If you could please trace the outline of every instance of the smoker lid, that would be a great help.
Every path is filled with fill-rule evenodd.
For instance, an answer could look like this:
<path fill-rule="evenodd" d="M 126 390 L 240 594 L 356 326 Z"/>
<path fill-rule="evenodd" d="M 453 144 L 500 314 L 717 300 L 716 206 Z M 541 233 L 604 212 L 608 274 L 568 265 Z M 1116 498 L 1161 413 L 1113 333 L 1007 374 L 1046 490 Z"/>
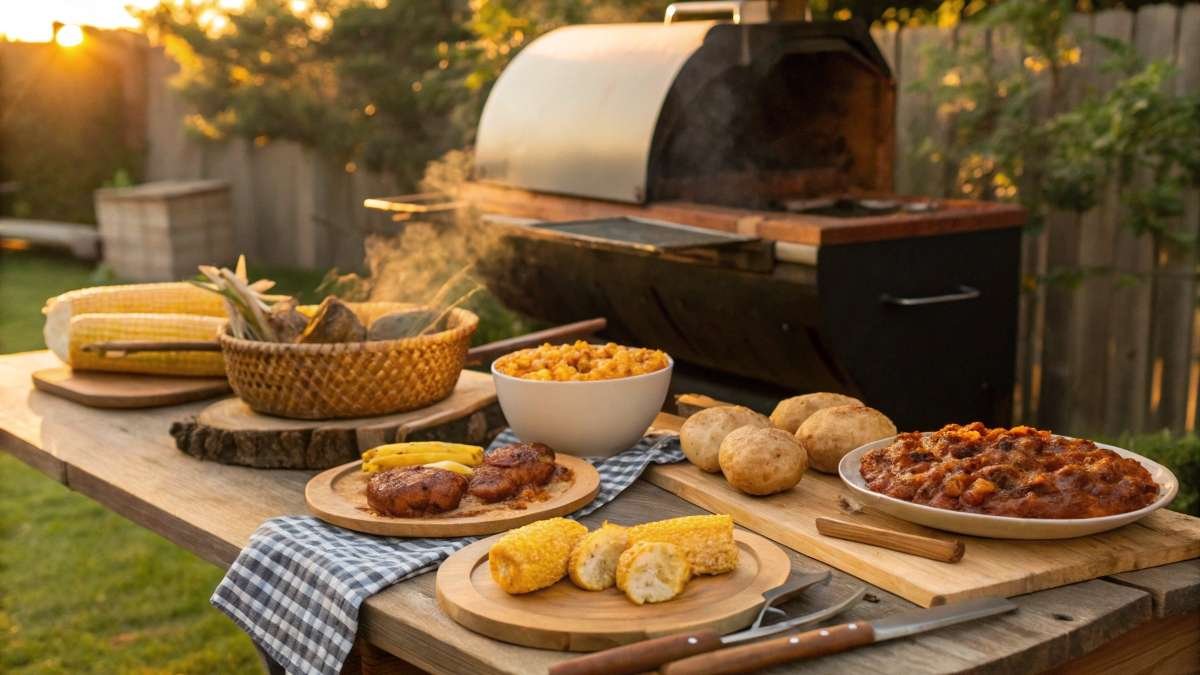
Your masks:
<path fill-rule="evenodd" d="M 501 74 L 486 101 L 478 128 L 475 152 L 475 179 L 524 189 L 644 204 L 653 149 L 661 111 L 671 91 L 688 96 L 725 69 L 740 65 L 768 66 L 789 53 L 842 51 L 889 78 L 888 67 L 864 27 L 858 22 L 742 24 L 699 21 L 668 24 L 604 24 L 567 26 L 548 33 L 525 47 Z"/>

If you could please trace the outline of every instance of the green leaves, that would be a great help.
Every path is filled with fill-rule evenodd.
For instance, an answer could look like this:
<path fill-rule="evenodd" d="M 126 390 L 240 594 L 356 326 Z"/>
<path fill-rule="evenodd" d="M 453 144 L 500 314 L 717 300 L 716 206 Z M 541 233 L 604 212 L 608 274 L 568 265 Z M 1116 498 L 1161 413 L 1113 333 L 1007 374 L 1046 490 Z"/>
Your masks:
<path fill-rule="evenodd" d="M 1096 206 L 1103 194 L 1119 183 L 1124 226 L 1136 233 L 1179 246 L 1194 246 L 1193 238 L 1176 232 L 1172 222 L 1182 214 L 1182 192 L 1200 181 L 1200 96 L 1171 94 L 1173 70 L 1166 62 L 1143 62 L 1129 43 L 1109 37 L 1092 36 L 1085 44 L 1067 28 L 1073 3 L 1065 0 L 1006 0 L 987 9 L 972 23 L 989 29 L 987 40 L 960 40 L 956 47 L 937 45 L 914 89 L 932 97 L 940 112 L 952 117 L 949 143 L 924 143 L 921 152 L 958 168 L 952 192 L 978 198 L 1017 200 L 1028 209 L 1034 227 L 1053 209 L 1083 212 Z M 1107 91 L 1084 91 L 1075 105 L 1065 106 L 1064 74 L 1079 64 L 1083 45 L 1101 51 L 1103 71 L 1119 77 Z"/>

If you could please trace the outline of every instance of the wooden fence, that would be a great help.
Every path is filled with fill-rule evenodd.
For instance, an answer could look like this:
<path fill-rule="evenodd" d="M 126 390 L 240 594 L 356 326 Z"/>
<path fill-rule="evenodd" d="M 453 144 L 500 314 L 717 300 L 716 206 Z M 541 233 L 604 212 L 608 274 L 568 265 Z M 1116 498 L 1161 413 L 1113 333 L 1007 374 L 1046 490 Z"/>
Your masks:
<path fill-rule="evenodd" d="M 1030 282 L 1059 267 L 1109 267 L 1142 277 L 1137 284 L 1120 283 L 1111 276 L 1090 278 L 1074 289 L 1028 283 L 1021 307 L 1016 418 L 1076 434 L 1113 434 L 1128 430 L 1195 428 L 1199 366 L 1193 254 L 1153 250 L 1150 240 L 1134 238 L 1122 225 L 1116 198 L 1123 186 L 1113 184 L 1099 207 L 1085 214 L 1055 214 L 1045 231 L 1025 238 L 1023 278 Z M 352 173 L 293 143 L 271 143 L 261 148 L 243 140 L 216 146 L 187 140 L 180 124 L 188 109 L 166 84 L 175 67 L 161 52 L 152 51 L 147 58 L 147 179 L 218 177 L 232 181 L 238 246 L 257 260 L 317 267 L 355 265 L 361 258 L 361 240 L 373 217 L 361 206 L 362 198 L 395 193 L 397 186 L 389 178 L 360 171 Z M 898 81 L 896 189 L 902 193 L 953 195 L 954 184 L 945 167 L 923 160 L 915 150 L 925 138 L 942 139 L 950 131 L 928 97 L 907 87 L 920 72 L 930 43 L 950 44 L 980 37 L 960 29 L 918 28 L 896 32 L 878 31 L 874 34 Z M 1200 5 L 1162 5 L 1144 7 L 1135 13 L 1118 10 L 1075 16 L 1075 25 L 1082 33 L 1111 36 L 1130 41 L 1145 58 L 1171 60 L 1180 70 L 1172 85 L 1179 92 L 1200 92 Z M 1066 74 L 1065 94 L 1074 101 L 1087 89 L 1111 86 L 1111 76 L 1100 71 L 1095 46 L 1085 44 L 1081 63 Z M 1200 195 L 1192 192 L 1181 228 L 1200 234 Z M 994 58 L 1012 58 L 1016 48 L 1001 35 L 985 36 Z"/>
<path fill-rule="evenodd" d="M 1168 428 L 1178 431 L 1195 429 L 1199 373 L 1195 262 L 1193 252 L 1154 249 L 1148 237 L 1137 238 L 1122 226 L 1117 200 L 1124 185 L 1112 184 L 1098 207 L 1084 214 L 1055 213 L 1042 233 L 1026 235 L 1023 250 L 1023 295 L 1020 314 L 1016 416 L 1019 420 L 1077 434 L 1112 434 Z M 918 28 L 896 32 L 876 31 L 875 36 L 898 81 L 896 188 L 901 192 L 949 196 L 956 190 L 946 168 L 922 159 L 915 150 L 924 138 L 943 139 L 949 131 L 928 97 L 905 86 L 920 75 L 929 43 L 956 44 L 956 40 L 985 39 L 993 59 L 1013 58 L 1013 46 L 1001 35 L 968 34 L 962 29 Z M 1114 37 L 1131 42 L 1143 58 L 1168 60 L 1179 70 L 1171 85 L 1178 94 L 1200 92 L 1200 5 L 1161 5 L 1146 6 L 1135 12 L 1116 10 L 1072 17 L 1074 28 L 1082 34 Z M 1102 91 L 1112 84 L 1112 75 L 1101 71 L 1098 45 L 1084 41 L 1081 63 L 1065 70 L 1062 85 L 1067 104 L 1076 101 L 1089 89 Z M 1112 268 L 1118 274 L 1088 276 L 1078 287 L 1032 283 L 1057 268 Z M 1200 234 L 1200 190 L 1189 193 L 1185 215 L 1177 225 L 1188 234 Z"/>
<path fill-rule="evenodd" d="M 152 49 L 147 57 L 147 157 L 144 176 L 147 181 L 170 179 L 219 178 L 231 182 L 236 248 L 258 262 L 320 268 L 355 269 L 362 265 L 364 233 L 383 217 L 363 209 L 363 199 L 398 194 L 398 184 L 393 178 L 331 161 L 294 142 L 274 141 L 261 146 L 241 139 L 223 143 L 203 142 L 189 137 L 182 122 L 191 110 L 169 84 L 178 67 L 161 49 Z"/>

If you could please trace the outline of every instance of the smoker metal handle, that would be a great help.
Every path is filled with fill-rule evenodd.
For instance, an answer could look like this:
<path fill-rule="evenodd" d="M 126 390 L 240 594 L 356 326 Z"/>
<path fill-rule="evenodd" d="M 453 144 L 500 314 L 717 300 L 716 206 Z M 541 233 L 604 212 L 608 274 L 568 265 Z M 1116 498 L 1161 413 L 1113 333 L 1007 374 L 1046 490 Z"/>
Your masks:
<path fill-rule="evenodd" d="M 919 297 L 898 297 L 887 294 L 883 294 L 880 298 L 881 303 L 907 307 L 949 303 L 978 299 L 982 293 L 974 287 L 960 284 L 957 288 L 957 292 L 948 294 Z"/>
<path fill-rule="evenodd" d="M 766 3 L 759 0 L 706 0 L 672 3 L 666 8 L 664 16 L 664 24 L 673 24 L 677 18 L 689 16 L 718 14 L 726 12 L 730 13 L 732 22 L 736 24 L 747 23 L 759 23 L 766 22 L 769 18 L 766 11 Z"/>

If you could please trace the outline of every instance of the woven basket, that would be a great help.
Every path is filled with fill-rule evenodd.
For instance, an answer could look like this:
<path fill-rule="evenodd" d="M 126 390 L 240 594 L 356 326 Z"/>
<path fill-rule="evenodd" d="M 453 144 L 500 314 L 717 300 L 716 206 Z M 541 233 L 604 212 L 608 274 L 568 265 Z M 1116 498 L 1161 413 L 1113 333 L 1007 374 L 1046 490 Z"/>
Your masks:
<path fill-rule="evenodd" d="M 317 419 L 361 417 L 389 414 L 425 407 L 450 395 L 465 364 L 470 337 L 478 325 L 478 316 L 464 309 L 453 309 L 447 320 L 449 329 L 438 333 L 396 340 L 326 344 L 297 344 L 250 341 L 223 334 L 219 338 L 229 382 L 235 393 L 257 412 L 290 418 Z M 395 303 L 353 303 L 349 305 L 366 324 L 376 316 L 406 306 Z"/>

